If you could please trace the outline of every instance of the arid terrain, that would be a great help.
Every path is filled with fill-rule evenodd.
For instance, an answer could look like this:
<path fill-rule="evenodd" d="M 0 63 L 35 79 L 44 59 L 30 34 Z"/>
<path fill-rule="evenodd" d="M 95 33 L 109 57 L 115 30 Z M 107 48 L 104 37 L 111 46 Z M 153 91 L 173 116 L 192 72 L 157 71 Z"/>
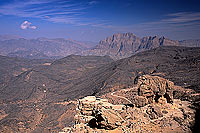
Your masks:
<path fill-rule="evenodd" d="M 200 0 L 0 0 L 0 133 L 200 133 L 200 28 Z"/>
<path fill-rule="evenodd" d="M 169 117 L 171 112 L 175 111 L 179 112 L 177 118 L 174 116 L 169 118 L 175 123 L 174 127 L 166 127 L 166 131 L 179 127 L 176 131 L 194 131 L 196 126 L 198 123 L 199 99 L 200 75 L 200 48 L 170 46 L 166 47 L 162 46 L 148 51 L 141 52 L 128 58 L 114 61 L 108 56 L 101 57 L 99 56 L 85 56 L 71 55 L 58 60 L 32 60 L 24 60 L 36 65 L 23 65 L 24 59 L 17 60 L 11 57 L 2 57 L 1 62 L 10 63 L 9 67 L 5 65 L 0 66 L 2 70 L 6 69 L 10 72 L 3 75 L 9 77 L 5 80 L 2 80 L 0 97 L 0 108 L 1 112 L 0 127 L 0 132 L 59 132 L 65 127 L 69 127 L 75 124 L 74 116 L 76 116 L 77 100 L 87 96 L 94 96 L 103 98 L 108 100 L 110 103 L 123 105 L 127 107 L 129 113 L 122 118 L 133 117 L 128 115 L 129 114 L 139 111 L 152 110 L 153 107 L 157 105 L 153 103 L 142 103 L 142 107 L 136 107 L 134 102 L 140 102 L 140 100 L 134 100 L 135 96 L 139 95 L 137 86 L 139 77 L 143 75 L 159 76 L 173 82 L 176 85 L 181 87 L 174 87 L 171 96 L 174 97 L 173 102 L 175 104 L 168 103 L 164 106 L 158 104 L 162 111 L 166 108 L 168 114 L 162 113 L 167 118 Z M 179 106 L 194 113 L 186 119 L 183 118 L 184 114 L 183 110 L 179 109 Z M 155 116 L 155 120 L 150 121 L 163 122 L 161 118 L 157 121 L 157 116 L 147 113 L 148 119 Z M 157 125 L 159 127 L 153 127 L 152 131 L 156 130 L 160 130 L 161 126 Z M 133 123 L 139 120 L 131 118 L 130 123 Z M 152 123 L 147 123 L 148 128 L 152 127 Z M 180 119 L 183 120 L 183 125 L 180 127 Z M 176 106 L 175 110 L 168 110 L 172 107 Z M 133 128 L 139 130 L 133 125 L 127 128 Z M 168 121 L 163 121 L 167 124 L 171 124 Z M 17 71 L 18 75 L 14 75 Z"/>

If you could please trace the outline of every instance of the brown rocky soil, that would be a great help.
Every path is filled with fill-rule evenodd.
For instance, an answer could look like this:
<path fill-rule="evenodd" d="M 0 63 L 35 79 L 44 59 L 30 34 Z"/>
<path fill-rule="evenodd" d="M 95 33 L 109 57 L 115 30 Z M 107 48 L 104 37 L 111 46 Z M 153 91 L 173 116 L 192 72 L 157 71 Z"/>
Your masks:
<path fill-rule="evenodd" d="M 13 58 L 4 57 L 0 58 L 0 71 L 2 75 L 0 75 L 0 108 L 2 116 L 0 122 L 0 132 L 21 132 L 25 131 L 40 132 L 56 132 L 61 131 L 62 128 L 74 124 L 72 112 L 71 108 L 76 108 L 75 104 L 71 104 L 65 105 L 64 102 L 78 99 L 86 96 L 93 95 L 97 97 L 105 96 L 104 99 L 108 99 L 111 104 L 124 104 L 127 106 L 132 106 L 129 101 L 142 104 L 146 106 L 151 103 L 146 104 L 145 95 L 138 95 L 138 90 L 134 87 L 140 76 L 145 74 L 157 76 L 173 81 L 175 85 L 178 85 L 182 87 L 174 86 L 173 99 L 179 99 L 182 101 L 186 100 L 192 103 L 192 107 L 197 110 L 195 117 L 195 123 L 198 123 L 199 118 L 198 114 L 200 114 L 198 108 L 200 107 L 198 95 L 200 86 L 200 48 L 170 47 L 160 47 L 152 50 L 139 53 L 131 57 L 113 62 L 112 60 L 106 57 L 92 57 L 70 56 L 50 63 L 52 65 L 39 65 L 44 63 L 47 61 L 23 61 Z M 67 110 L 71 110 L 68 117 L 67 114 Z M 197 130 L 199 124 L 194 126 Z M 13 69 L 15 77 L 7 75 L 13 75 Z M 148 90 L 143 89 L 142 93 Z M 20 130 L 22 126 L 25 130 Z M 149 112 L 153 111 L 150 107 Z M 130 90 L 125 91 L 128 87 Z"/>

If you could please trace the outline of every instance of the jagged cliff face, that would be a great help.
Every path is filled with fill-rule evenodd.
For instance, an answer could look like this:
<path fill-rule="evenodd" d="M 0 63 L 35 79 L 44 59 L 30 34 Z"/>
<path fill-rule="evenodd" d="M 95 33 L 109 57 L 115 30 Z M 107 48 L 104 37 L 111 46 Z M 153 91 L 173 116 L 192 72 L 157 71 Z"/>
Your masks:
<path fill-rule="evenodd" d="M 97 45 L 96 49 L 104 49 L 108 51 L 108 54 L 110 54 L 114 56 L 123 56 L 123 55 L 125 56 L 129 54 L 131 53 L 129 52 L 136 50 L 140 43 L 140 38 L 136 37 L 133 33 L 128 33 L 126 34 L 115 34 L 111 37 L 109 37 L 104 40 L 100 41 L 99 45 Z"/>
<path fill-rule="evenodd" d="M 132 33 L 118 33 L 120 34 L 115 34 L 110 37 L 109 37 L 104 40 L 100 41 L 98 45 L 94 48 L 90 50 L 84 51 L 81 53 L 84 55 L 108 55 L 115 59 L 119 59 L 124 58 L 137 53 L 143 51 L 155 48 L 161 46 L 178 46 L 179 44 L 179 42 L 178 41 L 174 41 L 163 37 L 159 38 L 158 36 L 150 37 L 152 36 L 140 38 L 135 35 Z"/>
<path fill-rule="evenodd" d="M 141 40 L 141 44 L 138 48 L 136 52 L 138 51 L 142 51 L 146 49 L 148 50 L 151 49 L 161 46 L 177 46 L 179 45 L 178 41 L 171 40 L 167 38 L 163 37 L 159 38 L 158 36 L 153 36 L 155 37 L 148 36 L 150 37 L 143 37 Z"/>

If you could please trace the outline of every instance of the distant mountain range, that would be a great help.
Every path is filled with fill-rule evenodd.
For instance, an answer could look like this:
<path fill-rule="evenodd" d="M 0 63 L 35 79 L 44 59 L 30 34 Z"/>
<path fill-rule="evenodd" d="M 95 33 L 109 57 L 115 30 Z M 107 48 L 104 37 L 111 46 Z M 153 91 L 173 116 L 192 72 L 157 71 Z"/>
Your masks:
<path fill-rule="evenodd" d="M 125 58 L 135 54 L 139 52 L 148 50 L 162 46 L 175 46 L 196 47 L 200 47 L 200 39 L 192 40 L 184 40 L 180 41 L 176 40 L 171 40 L 165 37 L 151 36 L 144 37 L 142 38 L 138 37 L 132 33 L 118 33 L 106 38 L 107 39 L 101 40 L 98 44 L 91 42 L 82 42 L 69 39 L 58 38 L 56 39 L 41 38 L 35 39 L 27 39 L 21 38 L 17 36 L 0 36 L 0 54 L 3 55 L 13 57 L 21 57 L 31 59 L 56 59 L 64 57 L 72 54 L 81 55 L 88 55 L 103 56 L 107 55 L 116 60 L 117 59 Z"/>
<path fill-rule="evenodd" d="M 177 46 L 196 47 L 200 47 L 200 40 L 185 40 L 183 41 L 171 40 L 167 38 L 163 37 L 153 36 L 155 37 L 150 36 L 141 38 L 138 37 L 132 33 L 118 33 L 120 34 L 115 34 L 109 37 L 108 37 L 104 40 L 100 41 L 98 45 L 97 46 L 93 48 L 88 50 L 82 51 L 81 55 L 97 55 L 101 56 L 108 55 L 114 59 L 119 59 L 123 58 L 128 57 L 142 51 L 148 50 L 161 46 Z"/>
<path fill-rule="evenodd" d="M 13 39 L 17 39 L 22 38 L 20 36 L 12 35 L 0 35 L 0 41 L 9 40 Z"/>
<path fill-rule="evenodd" d="M 32 59 L 40 59 L 59 58 L 64 57 L 70 55 L 70 54 L 79 53 L 84 50 L 86 50 L 90 48 L 92 44 L 91 43 L 93 42 L 81 42 L 69 39 L 58 38 L 56 39 L 41 38 L 33 39 L 26 39 L 18 37 L 12 36 L 0 36 L 0 54 L 6 56 L 16 57 L 20 57 Z"/>
<path fill-rule="evenodd" d="M 200 47 L 200 39 L 188 39 L 190 40 L 185 40 L 179 41 L 180 45 L 190 47 Z"/>

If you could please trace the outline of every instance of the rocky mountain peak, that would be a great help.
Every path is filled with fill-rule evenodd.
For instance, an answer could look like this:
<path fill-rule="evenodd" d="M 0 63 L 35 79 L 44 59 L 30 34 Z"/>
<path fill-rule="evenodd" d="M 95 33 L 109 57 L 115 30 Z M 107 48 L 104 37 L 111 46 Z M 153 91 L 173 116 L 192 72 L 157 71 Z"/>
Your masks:
<path fill-rule="evenodd" d="M 113 37 L 123 38 L 127 38 L 136 37 L 136 35 L 132 33 L 128 32 L 129 33 L 118 33 L 113 35 Z"/>
<path fill-rule="evenodd" d="M 131 33 L 117 33 L 99 42 L 99 44 L 94 48 L 90 50 L 84 51 L 83 50 L 82 55 L 101 55 L 99 56 L 107 55 L 111 56 L 114 59 L 119 59 L 123 58 L 128 57 L 139 52 L 152 49 L 161 46 L 178 46 L 179 44 L 179 42 L 177 41 L 171 40 L 164 37 L 154 36 L 148 36 L 141 38 L 137 37 L 135 34 Z"/>
<path fill-rule="evenodd" d="M 118 33 L 113 35 L 109 37 L 108 37 L 105 39 L 101 41 L 100 40 L 100 44 L 112 43 L 116 42 L 115 43 L 121 42 L 119 41 L 131 40 L 135 40 L 140 38 L 138 37 L 132 33 Z"/>

